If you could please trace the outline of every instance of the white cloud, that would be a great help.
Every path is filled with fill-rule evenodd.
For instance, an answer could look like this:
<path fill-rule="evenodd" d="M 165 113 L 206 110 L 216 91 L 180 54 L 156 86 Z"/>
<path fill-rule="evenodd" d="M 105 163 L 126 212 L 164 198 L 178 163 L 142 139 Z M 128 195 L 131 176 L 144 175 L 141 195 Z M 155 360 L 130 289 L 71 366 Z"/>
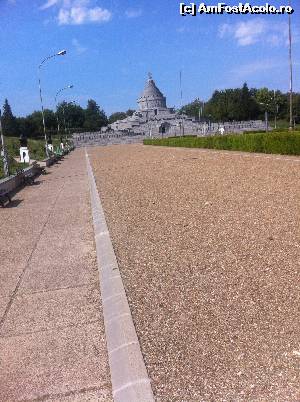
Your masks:
<path fill-rule="evenodd" d="M 282 67 L 285 64 L 281 61 L 267 60 L 261 60 L 259 61 L 255 61 L 253 62 L 240 65 L 236 68 L 232 69 L 231 72 L 232 73 L 238 76 L 247 77 L 252 75 L 258 72 L 265 72 L 271 70 L 277 69 Z"/>
<path fill-rule="evenodd" d="M 87 51 L 87 48 L 82 46 L 80 42 L 75 38 L 72 41 L 72 45 L 73 45 L 75 49 L 78 54 L 81 54 Z"/>
<path fill-rule="evenodd" d="M 102 8 L 97 6 L 93 7 L 91 4 L 91 0 L 48 0 L 40 9 L 47 9 L 55 6 L 60 8 L 58 10 L 57 20 L 59 25 L 80 25 L 88 23 L 102 23 L 110 21 L 112 17 L 112 13 L 107 9 Z"/>
<path fill-rule="evenodd" d="M 287 24 L 285 23 L 274 24 L 261 19 L 255 19 L 245 22 L 241 22 L 234 24 L 222 24 L 219 28 L 219 37 L 222 38 L 229 37 L 234 38 L 239 46 L 247 46 L 262 42 L 268 43 L 273 46 L 277 46 L 285 44 L 287 40 L 288 30 Z"/>
<path fill-rule="evenodd" d="M 142 14 L 142 9 L 129 9 L 125 11 L 125 14 L 127 18 L 136 18 L 141 16 Z"/>
<path fill-rule="evenodd" d="M 63 8 L 59 9 L 58 20 L 59 25 L 79 25 L 87 23 L 98 23 L 107 22 L 111 19 L 112 15 L 110 11 L 106 9 L 103 9 L 99 7 L 91 8 L 91 9 L 84 7 L 72 7 L 69 9 Z"/>
<path fill-rule="evenodd" d="M 40 7 L 40 9 L 45 9 L 50 8 L 56 5 L 64 8 L 79 7 L 87 7 L 91 2 L 91 0 L 47 0 L 45 4 Z"/>
<path fill-rule="evenodd" d="M 58 0 L 48 0 L 45 4 L 40 7 L 40 9 L 44 10 L 45 9 L 49 8 L 55 5 L 60 1 Z"/>

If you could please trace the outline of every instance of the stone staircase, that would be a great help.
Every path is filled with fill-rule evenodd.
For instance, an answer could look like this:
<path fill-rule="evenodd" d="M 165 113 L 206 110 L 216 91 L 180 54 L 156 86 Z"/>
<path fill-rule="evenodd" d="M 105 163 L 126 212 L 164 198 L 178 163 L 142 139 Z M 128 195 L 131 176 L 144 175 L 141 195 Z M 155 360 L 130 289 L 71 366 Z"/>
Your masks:
<path fill-rule="evenodd" d="M 76 147 L 80 147 L 103 146 L 114 145 L 123 144 L 127 144 L 142 143 L 146 136 L 142 135 L 139 135 L 135 136 L 116 136 L 118 137 L 112 136 L 94 136 L 90 139 L 87 135 L 85 138 L 79 139 L 74 139 L 74 144 Z"/>

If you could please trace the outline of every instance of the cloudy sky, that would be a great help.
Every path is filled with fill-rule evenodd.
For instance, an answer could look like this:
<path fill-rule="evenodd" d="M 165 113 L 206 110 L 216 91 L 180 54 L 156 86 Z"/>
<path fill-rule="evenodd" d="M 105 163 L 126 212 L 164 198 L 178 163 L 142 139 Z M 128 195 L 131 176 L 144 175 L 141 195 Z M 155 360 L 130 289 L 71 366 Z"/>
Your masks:
<path fill-rule="evenodd" d="M 54 98 L 57 91 L 70 84 L 74 85 L 73 89 L 65 91 L 60 100 L 75 101 L 84 106 L 89 98 L 95 99 L 108 114 L 136 107 L 136 100 L 144 86 L 148 71 L 152 73 L 158 86 L 165 95 L 169 106 L 180 106 L 179 73 L 182 69 L 184 104 L 198 97 L 205 100 L 217 89 L 240 86 L 246 81 L 250 87 L 267 86 L 272 89 L 287 91 L 289 86 L 287 41 L 288 37 L 287 16 L 217 15 L 179 16 L 179 0 L 164 0 L 160 1 L 136 0 L 0 0 L 0 40 L 1 48 L 0 103 L 8 99 L 16 115 L 25 115 L 40 109 L 38 86 L 38 66 L 44 58 L 66 48 L 68 54 L 51 60 L 42 68 L 42 79 L 45 107 L 54 108 Z M 300 91 L 300 5 L 298 0 L 291 0 L 296 10 L 292 16 L 294 40 L 293 48 L 294 62 L 295 90 Z M 268 0 L 274 6 L 285 5 L 289 0 Z M 250 4 L 264 4 L 263 0 L 253 0 Z M 227 0 L 228 4 L 235 5 L 238 1 Z M 206 4 L 217 4 L 212 0 L 208 0 Z"/>

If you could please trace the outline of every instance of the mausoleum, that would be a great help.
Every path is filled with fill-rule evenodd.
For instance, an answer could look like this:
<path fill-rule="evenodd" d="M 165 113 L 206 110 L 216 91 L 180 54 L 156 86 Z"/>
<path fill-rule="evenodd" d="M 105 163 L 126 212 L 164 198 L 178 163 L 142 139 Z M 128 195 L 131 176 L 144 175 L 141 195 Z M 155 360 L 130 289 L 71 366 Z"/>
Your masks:
<path fill-rule="evenodd" d="M 73 134 L 74 146 L 81 146 L 104 145 L 124 143 L 142 142 L 144 138 L 150 138 L 154 137 L 192 135 L 203 136 L 228 133 L 240 133 L 246 130 L 255 130 L 264 129 L 264 124 L 262 121 L 228 122 L 217 123 L 209 122 L 200 122 L 184 114 L 179 114 L 172 108 L 168 108 L 166 98 L 156 85 L 150 73 L 145 87 L 141 95 L 137 100 L 138 108 L 131 116 L 102 128 L 100 132 L 76 133 Z"/>
<path fill-rule="evenodd" d="M 168 108 L 167 105 L 166 98 L 158 88 L 155 83 L 150 73 L 144 89 L 140 97 L 137 101 L 138 105 L 138 110 L 131 116 L 125 119 L 116 121 L 107 128 L 116 132 L 123 132 L 124 134 L 133 133 L 141 135 L 149 135 L 150 137 L 158 134 L 179 135 L 184 133 L 184 131 L 188 130 L 189 134 L 197 134 L 201 127 L 199 123 L 188 116 L 176 113 L 173 108 Z"/>

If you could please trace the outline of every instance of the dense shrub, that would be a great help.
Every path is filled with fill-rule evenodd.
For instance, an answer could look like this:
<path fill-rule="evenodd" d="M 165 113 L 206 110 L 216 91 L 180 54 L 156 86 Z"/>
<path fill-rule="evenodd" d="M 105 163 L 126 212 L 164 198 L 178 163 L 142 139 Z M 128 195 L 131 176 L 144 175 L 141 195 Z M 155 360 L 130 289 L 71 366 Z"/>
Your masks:
<path fill-rule="evenodd" d="M 153 145 L 177 147 L 204 148 L 224 150 L 230 150 L 251 152 L 280 154 L 287 155 L 300 155 L 300 131 L 291 132 L 280 130 L 270 132 L 246 133 L 239 135 L 214 136 L 208 137 L 177 137 L 158 139 L 148 139 L 144 140 L 144 145 Z"/>

